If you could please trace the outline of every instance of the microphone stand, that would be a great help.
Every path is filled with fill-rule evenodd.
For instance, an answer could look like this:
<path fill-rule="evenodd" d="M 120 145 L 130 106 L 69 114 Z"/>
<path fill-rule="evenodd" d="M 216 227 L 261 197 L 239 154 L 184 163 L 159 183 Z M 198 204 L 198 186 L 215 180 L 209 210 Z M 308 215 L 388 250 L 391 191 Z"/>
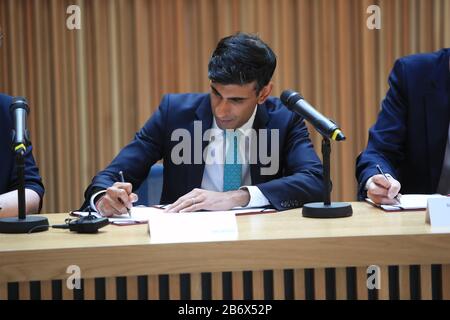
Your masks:
<path fill-rule="evenodd" d="M 25 162 L 24 151 L 25 147 L 21 148 L 19 146 L 15 147 L 16 157 L 15 156 L 17 170 L 18 184 L 18 217 L 0 218 L 0 233 L 29 233 L 42 231 L 46 231 L 49 227 L 49 223 L 47 218 L 42 216 L 38 216 L 26 215 L 25 183 Z"/>
<path fill-rule="evenodd" d="M 323 196 L 324 202 L 320 202 L 310 203 L 304 205 L 302 210 L 302 214 L 304 217 L 315 218 L 333 218 L 348 217 L 352 215 L 352 208 L 351 204 L 342 202 L 331 202 L 331 193 L 330 162 L 331 146 L 330 139 L 323 135 L 322 144 L 323 169 L 324 185 L 324 192 Z"/>

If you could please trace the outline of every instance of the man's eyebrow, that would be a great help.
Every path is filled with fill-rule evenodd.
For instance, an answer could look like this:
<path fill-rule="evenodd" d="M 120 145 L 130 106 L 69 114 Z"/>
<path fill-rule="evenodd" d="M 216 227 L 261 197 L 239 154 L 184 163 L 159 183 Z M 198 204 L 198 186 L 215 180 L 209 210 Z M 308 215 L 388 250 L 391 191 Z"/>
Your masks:
<path fill-rule="evenodd" d="M 229 97 L 226 99 L 233 100 L 244 100 L 249 98 L 247 97 Z M 214 86 L 210 85 L 210 86 L 214 93 L 221 97 L 223 96 L 219 93 L 219 92 Z"/>
<path fill-rule="evenodd" d="M 210 86 L 214 93 L 219 96 L 221 97 L 221 95 L 215 87 L 211 85 L 212 86 Z"/>

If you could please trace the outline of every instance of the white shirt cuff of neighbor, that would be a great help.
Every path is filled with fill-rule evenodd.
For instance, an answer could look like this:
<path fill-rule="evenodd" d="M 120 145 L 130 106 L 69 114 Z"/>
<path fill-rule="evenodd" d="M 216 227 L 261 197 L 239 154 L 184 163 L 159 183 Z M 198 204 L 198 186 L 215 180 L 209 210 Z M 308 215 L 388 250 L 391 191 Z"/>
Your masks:
<path fill-rule="evenodd" d="M 249 202 L 245 207 L 245 208 L 254 207 L 261 207 L 266 206 L 271 204 L 268 200 L 260 190 L 257 186 L 244 186 L 239 189 L 247 189 L 250 195 L 250 199 Z"/>
<path fill-rule="evenodd" d="M 97 196 L 103 193 L 106 193 L 106 190 L 102 190 L 92 195 L 90 199 L 90 204 L 91 210 L 93 210 L 97 212 L 99 211 L 97 209 L 94 202 Z"/>

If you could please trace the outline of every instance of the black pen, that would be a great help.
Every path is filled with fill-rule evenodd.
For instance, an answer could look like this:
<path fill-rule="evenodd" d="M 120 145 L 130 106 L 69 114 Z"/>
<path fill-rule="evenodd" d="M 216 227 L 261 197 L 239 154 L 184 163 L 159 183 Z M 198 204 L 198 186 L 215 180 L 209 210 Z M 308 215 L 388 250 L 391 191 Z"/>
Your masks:
<path fill-rule="evenodd" d="M 123 176 L 123 171 L 119 171 L 120 178 L 122 183 L 125 183 L 124 174 Z M 129 208 L 127 207 L 126 206 L 127 212 L 131 218 L 131 212 Z"/>
<path fill-rule="evenodd" d="M 388 181 L 390 184 L 390 182 L 387 176 L 383 171 L 380 166 L 380 165 L 377 164 L 376 167 L 379 173 L 385 177 L 386 181 Z M 399 201 L 398 194 L 394 197 L 397 201 Z"/>

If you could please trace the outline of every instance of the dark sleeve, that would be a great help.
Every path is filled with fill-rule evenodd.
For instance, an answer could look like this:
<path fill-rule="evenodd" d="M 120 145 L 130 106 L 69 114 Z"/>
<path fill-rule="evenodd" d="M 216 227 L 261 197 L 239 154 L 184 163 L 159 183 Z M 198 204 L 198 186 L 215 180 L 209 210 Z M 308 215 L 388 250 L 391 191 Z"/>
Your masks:
<path fill-rule="evenodd" d="M 32 153 L 32 146 L 30 145 L 24 155 L 25 165 L 25 188 L 30 189 L 34 191 L 39 195 L 40 199 L 40 204 L 39 208 L 43 207 L 42 206 L 42 202 L 45 190 L 42 181 L 40 174 Z M 10 182 L 8 190 L 14 190 L 18 189 L 18 185 L 17 168 L 15 160 L 14 161 L 13 170 L 11 174 Z"/>
<path fill-rule="evenodd" d="M 312 145 L 307 128 L 303 120 L 293 112 L 290 124 L 290 128 L 287 133 L 285 145 L 283 152 L 285 156 L 284 164 L 284 177 L 272 180 L 268 182 L 256 185 L 273 206 L 278 210 L 285 210 L 301 206 L 306 203 L 312 202 L 323 201 L 323 167 Z"/>
<path fill-rule="evenodd" d="M 372 176 L 378 174 L 376 167 L 378 163 L 385 173 L 390 173 L 396 180 L 398 176 L 397 168 L 405 156 L 406 122 L 407 113 L 406 84 L 404 76 L 404 65 L 400 59 L 395 64 L 388 81 L 390 87 L 382 103 L 382 107 L 377 120 L 373 127 L 370 128 L 367 147 L 358 157 L 356 161 L 356 177 L 358 181 L 358 198 L 361 200 L 366 197 L 365 185 L 368 179 Z"/>
<path fill-rule="evenodd" d="M 119 171 L 123 171 L 125 181 L 132 183 L 134 191 L 136 190 L 146 178 L 152 165 L 162 158 L 165 138 L 164 125 L 167 119 L 167 111 L 169 103 L 169 95 L 165 95 L 158 109 L 139 131 L 136 134 L 134 138 L 128 145 L 123 148 L 107 167 L 96 175 L 84 193 L 85 201 L 80 209 L 85 210 L 89 204 L 90 199 L 93 194 L 101 190 L 106 189 L 119 180 Z"/>

